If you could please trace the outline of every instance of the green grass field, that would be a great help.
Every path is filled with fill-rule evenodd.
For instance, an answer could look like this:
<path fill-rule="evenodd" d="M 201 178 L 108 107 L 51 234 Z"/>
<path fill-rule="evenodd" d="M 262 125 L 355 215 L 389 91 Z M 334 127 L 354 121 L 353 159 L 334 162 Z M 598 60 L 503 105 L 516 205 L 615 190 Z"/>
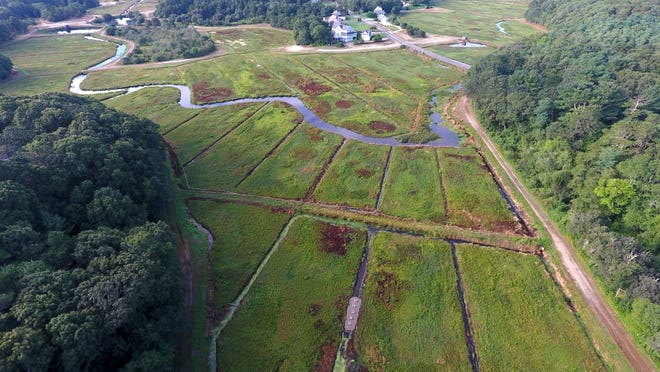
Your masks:
<path fill-rule="evenodd" d="M 268 251 L 276 240 L 280 232 L 291 216 L 284 212 L 255 206 L 208 201 L 192 200 L 189 205 L 192 216 L 212 233 L 215 239 L 210 256 L 212 270 L 210 274 L 215 284 L 214 293 L 214 303 L 217 310 L 222 313 L 224 306 L 234 300 Z"/>
<path fill-rule="evenodd" d="M 10 44 L 0 48 L 0 53 L 5 55 L 11 59 L 14 66 L 21 74 L 20 78 L 0 83 L 0 93 L 11 95 L 31 95 L 49 91 L 68 92 L 71 79 L 83 70 L 114 55 L 116 48 L 114 44 L 84 39 L 82 35 L 71 35 L 67 36 L 59 36 L 34 38 Z"/>
<path fill-rule="evenodd" d="M 182 164 L 190 160 L 233 128 L 251 117 L 264 103 L 253 103 L 198 110 L 189 110 L 199 114 L 167 133 L 165 139 L 172 144 Z"/>
<path fill-rule="evenodd" d="M 124 112 L 151 120 L 160 125 L 160 133 L 166 132 L 174 128 L 178 125 L 194 117 L 200 113 L 199 110 L 188 109 L 180 106 L 179 103 L 180 94 L 178 90 L 174 88 L 145 88 L 133 93 L 112 98 L 104 101 L 104 104 Z"/>
<path fill-rule="evenodd" d="M 226 190 L 233 190 L 238 182 L 248 173 L 251 167 L 255 166 L 274 148 L 276 144 L 300 122 L 301 118 L 300 114 L 288 105 L 276 103 L 271 103 L 248 121 L 242 124 L 199 159 L 185 168 L 191 186 L 196 187 Z"/>
<path fill-rule="evenodd" d="M 291 137 L 266 160 L 257 168 L 255 172 L 240 185 L 239 189 L 244 192 L 262 195 L 291 198 L 303 198 L 325 164 L 342 141 L 342 137 L 315 128 L 305 123 L 298 127 Z"/>
<path fill-rule="evenodd" d="M 513 231 L 517 228 L 517 223 L 482 160 L 472 148 L 441 148 L 437 150 L 439 155 L 443 182 L 446 194 L 448 209 L 448 222 L 461 226 L 475 228 L 483 227 L 496 230 Z"/>
<path fill-rule="evenodd" d="M 384 185 L 381 208 L 383 212 L 397 216 L 408 217 L 440 223 L 445 220 L 444 199 L 436 157 L 435 150 L 431 148 L 412 148 L 394 147 L 392 154 L 388 174 Z"/>
<path fill-rule="evenodd" d="M 530 26 L 513 21 L 506 22 L 504 26 L 507 34 L 501 33 L 496 26 L 497 22 L 507 19 L 522 19 L 527 8 L 528 0 L 497 1 L 485 2 L 477 0 L 435 0 L 431 2 L 434 8 L 426 10 L 422 9 L 403 13 L 399 16 L 400 22 L 406 22 L 433 34 L 461 37 L 466 35 L 473 41 L 482 42 L 495 47 L 509 44 L 526 36 L 532 35 L 538 32 Z M 519 24 L 515 26 L 509 24 L 515 23 Z"/>
<path fill-rule="evenodd" d="M 561 294 L 545 271 L 543 265 L 537 257 L 498 250 L 481 248 L 469 245 L 459 245 L 457 249 L 464 286 L 466 290 L 466 299 L 472 315 L 471 319 L 481 366 L 485 370 L 529 370 L 533 365 L 533 370 L 582 370 L 594 371 L 605 370 L 574 316 L 570 311 Z"/>
<path fill-rule="evenodd" d="M 375 207 L 389 148 L 385 146 L 375 146 L 353 141 L 348 141 L 338 154 L 314 192 L 313 197 L 319 201 L 346 205 L 354 207 L 371 209 Z"/>
<path fill-rule="evenodd" d="M 456 286 L 456 278 L 449 246 L 446 242 L 408 237 L 386 233 L 380 233 L 374 238 L 361 314 L 355 339 L 355 346 L 358 356 L 358 361 L 370 370 L 389 370 L 426 371 L 439 370 L 466 371 L 470 370 L 461 311 Z"/>
<path fill-rule="evenodd" d="M 213 39 L 220 44 L 220 47 L 228 53 L 236 53 L 257 52 L 269 49 L 273 49 L 295 44 L 291 31 L 268 27 L 257 27 L 244 26 L 240 27 L 233 27 L 217 29 L 208 32 Z"/>
<path fill-rule="evenodd" d="M 253 371 L 273 370 L 286 371 L 302 371 L 332 367 L 343 327 L 343 320 L 362 252 L 365 246 L 366 233 L 346 227 L 332 225 L 307 218 L 299 218 L 291 226 L 285 238 L 245 299 L 243 304 L 218 340 L 217 352 L 219 369 Z"/>

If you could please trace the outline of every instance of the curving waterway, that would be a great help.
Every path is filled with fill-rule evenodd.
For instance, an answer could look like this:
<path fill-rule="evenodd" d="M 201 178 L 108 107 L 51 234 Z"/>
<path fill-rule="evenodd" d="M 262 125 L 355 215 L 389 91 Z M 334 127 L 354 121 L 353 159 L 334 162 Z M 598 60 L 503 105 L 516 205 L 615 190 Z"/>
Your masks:
<path fill-rule="evenodd" d="M 257 98 L 245 98 L 222 102 L 199 105 L 192 103 L 192 94 L 188 86 L 176 84 L 158 84 L 102 90 L 82 90 L 81 85 L 88 75 L 83 72 L 72 79 L 69 92 L 82 95 L 92 95 L 123 92 L 129 94 L 142 89 L 154 87 L 159 88 L 167 87 L 178 89 L 180 93 L 179 103 L 183 108 L 195 109 L 213 108 L 245 103 L 274 102 L 283 102 L 290 105 L 303 115 L 304 121 L 317 128 L 346 138 L 373 145 L 400 146 L 458 147 L 460 142 L 459 137 L 447 127 L 439 125 L 441 121 L 440 117 L 436 112 L 431 115 L 430 131 L 441 137 L 441 139 L 426 143 L 402 142 L 393 137 L 380 138 L 367 136 L 342 127 L 336 126 L 325 121 L 312 112 L 297 96 L 277 96 Z M 126 52 L 126 45 L 118 44 L 117 50 L 114 56 L 102 62 L 87 69 L 87 71 L 93 71 L 120 59 Z M 108 42 L 110 41 L 88 36 L 87 39 Z"/>

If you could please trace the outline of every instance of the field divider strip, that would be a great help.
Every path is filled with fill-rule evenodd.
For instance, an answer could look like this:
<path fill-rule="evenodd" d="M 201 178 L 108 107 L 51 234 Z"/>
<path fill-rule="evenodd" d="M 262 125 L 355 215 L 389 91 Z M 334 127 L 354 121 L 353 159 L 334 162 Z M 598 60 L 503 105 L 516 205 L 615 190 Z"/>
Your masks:
<path fill-rule="evenodd" d="M 236 189 L 242 183 L 250 176 L 251 176 L 256 169 L 271 156 L 272 156 L 275 151 L 288 139 L 292 136 L 295 131 L 299 128 L 302 122 L 296 124 L 290 131 L 277 142 L 274 146 L 258 163 L 248 170 L 247 174 L 235 185 Z"/>
<path fill-rule="evenodd" d="M 376 211 L 380 211 L 380 207 L 382 202 L 383 192 L 384 187 L 386 182 L 390 164 L 391 156 L 393 149 L 391 145 L 388 152 L 388 153 L 386 162 L 380 184 L 379 192 L 375 208 Z"/>
<path fill-rule="evenodd" d="M 267 106 L 271 102 L 266 102 L 256 110 L 248 117 L 240 122 L 223 134 L 216 140 L 211 144 L 204 149 L 201 150 L 199 154 L 196 155 L 191 159 L 183 164 L 183 169 L 189 165 L 205 155 L 212 150 L 213 146 L 214 147 L 225 138 L 235 131 L 239 127 L 248 122 L 253 118 Z"/>
<path fill-rule="evenodd" d="M 318 186 L 325 175 L 330 166 L 335 159 L 337 155 L 347 142 L 347 138 L 343 138 L 340 144 L 336 148 L 333 153 L 324 165 L 321 171 L 307 192 L 303 199 L 304 200 L 308 201 L 312 200 L 312 196 L 314 192 Z"/>
<path fill-rule="evenodd" d="M 223 331 L 232 319 L 236 311 L 258 277 L 263 270 L 270 259 L 282 242 L 288 233 L 290 226 L 300 217 L 296 215 L 289 220 L 280 232 L 276 240 L 269 251 L 264 257 L 246 285 L 243 288 L 241 292 L 238 296 L 232 303 L 228 304 L 228 309 L 224 317 L 217 327 L 212 331 L 211 340 L 209 347 L 209 372 L 216 372 L 217 368 L 217 339 L 222 331 Z"/>
<path fill-rule="evenodd" d="M 468 355 L 473 372 L 477 372 L 480 371 L 479 359 L 474 339 L 474 335 L 472 331 L 468 307 L 465 296 L 459 264 L 456 252 L 456 248 L 454 242 L 450 242 L 451 248 L 452 258 L 457 280 L 457 289 L 459 296 L 465 332 Z"/>
<path fill-rule="evenodd" d="M 273 207 L 282 207 L 317 216 L 347 220 L 367 226 L 374 226 L 386 231 L 390 230 L 407 234 L 426 237 L 434 237 L 504 249 L 521 253 L 534 254 L 538 252 L 539 242 L 534 238 L 521 235 L 505 235 L 493 232 L 472 230 L 450 225 L 440 225 L 399 217 L 392 216 L 371 210 L 362 210 L 340 205 L 255 195 L 233 192 L 193 188 L 184 190 L 189 193 L 189 197 L 212 200 L 222 200 L 253 205 Z"/>
<path fill-rule="evenodd" d="M 200 112 L 196 112 L 194 115 L 187 119 L 186 119 L 172 128 L 169 129 L 161 134 L 163 136 L 165 136 L 172 132 L 196 117 L 200 114 Z"/>
<path fill-rule="evenodd" d="M 445 222 L 448 219 L 449 213 L 448 207 L 447 194 L 444 183 L 443 178 L 444 173 L 442 169 L 442 164 L 438 152 L 436 148 L 434 152 L 437 166 L 439 182 L 441 189 L 443 197 L 444 214 L 444 218 Z"/>

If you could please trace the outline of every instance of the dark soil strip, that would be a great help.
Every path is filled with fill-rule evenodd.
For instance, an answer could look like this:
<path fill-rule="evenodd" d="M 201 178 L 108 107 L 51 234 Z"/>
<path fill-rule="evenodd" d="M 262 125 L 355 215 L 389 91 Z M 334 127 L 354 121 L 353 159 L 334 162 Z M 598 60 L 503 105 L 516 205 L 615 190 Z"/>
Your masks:
<path fill-rule="evenodd" d="M 284 136 L 278 141 L 275 145 L 256 165 L 249 169 L 245 176 L 235 185 L 236 188 L 242 183 L 251 175 L 252 175 L 255 170 L 279 148 L 286 140 L 292 136 L 292 135 L 300 125 L 300 123 L 298 123 Z"/>
<path fill-rule="evenodd" d="M 435 150 L 434 153 L 438 170 L 438 172 L 439 184 L 440 184 L 443 197 L 444 213 L 445 211 L 444 216 L 445 220 L 448 218 L 449 214 L 448 206 L 446 189 L 445 188 L 442 175 L 443 175 L 442 165 L 437 150 Z"/>
<path fill-rule="evenodd" d="M 373 239 L 375 234 L 378 230 L 372 227 L 368 228 L 368 235 L 364 253 L 362 257 L 361 263 L 356 277 L 355 284 L 353 292 L 353 297 L 359 297 L 361 298 L 366 278 L 369 258 L 371 252 L 372 244 Z"/>
<path fill-rule="evenodd" d="M 308 191 L 302 200 L 308 200 L 306 201 L 312 200 L 313 193 L 324 176 L 332 162 L 333 162 L 339 152 L 343 147 L 347 141 L 345 137 L 337 147 L 331 156 L 328 160 L 324 165 L 321 171 Z"/>
<path fill-rule="evenodd" d="M 172 128 L 162 133 L 163 136 L 165 136 L 175 130 L 181 126 L 185 124 L 196 117 L 201 113 L 199 112 L 196 113 L 191 117 L 178 124 Z"/>
<path fill-rule="evenodd" d="M 190 160 L 183 164 L 184 168 L 195 161 L 201 157 L 205 156 L 212 148 L 229 135 L 240 126 L 249 121 L 267 105 L 270 103 L 266 102 L 248 117 L 237 124 L 204 149 Z"/>
<path fill-rule="evenodd" d="M 593 338 L 587 329 L 572 301 L 566 288 L 564 288 L 555 275 L 555 272 L 550 263 L 548 258 L 542 250 L 537 256 L 543 265 L 546 272 L 554 284 L 561 293 L 563 298 L 569 309 L 574 316 L 580 328 L 588 340 L 591 346 L 605 370 L 609 370 L 607 363 L 595 344 Z"/>
<path fill-rule="evenodd" d="M 514 215 L 522 227 L 524 231 L 527 236 L 534 236 L 520 213 L 516 207 L 513 203 L 511 199 L 504 189 L 502 185 L 499 181 L 493 170 L 483 154 L 479 151 L 477 151 L 491 176 L 496 184 L 500 193 L 509 207 L 510 210 Z"/>
<path fill-rule="evenodd" d="M 393 149 L 393 147 L 391 146 L 388 153 L 386 163 L 381 181 L 380 186 L 378 197 L 375 209 L 378 211 L 380 210 L 380 206 L 382 201 L 383 191 L 383 190 L 388 173 L 389 169 L 391 156 Z"/>
<path fill-rule="evenodd" d="M 460 300 L 465 332 L 468 355 L 472 368 L 473 372 L 478 372 L 480 368 L 478 356 L 474 341 L 469 318 L 469 314 L 467 308 L 459 265 L 456 253 L 456 248 L 454 243 L 450 241 L 453 261 L 454 266 L 457 278 L 457 288 Z"/>

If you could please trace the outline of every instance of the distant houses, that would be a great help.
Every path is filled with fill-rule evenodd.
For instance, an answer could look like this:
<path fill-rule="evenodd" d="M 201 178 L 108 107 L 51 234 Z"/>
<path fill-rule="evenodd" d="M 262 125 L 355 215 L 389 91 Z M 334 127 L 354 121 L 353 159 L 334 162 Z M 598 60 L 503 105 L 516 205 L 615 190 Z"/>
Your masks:
<path fill-rule="evenodd" d="M 385 11 L 379 6 L 377 6 L 374 10 L 375 15 L 376 13 L 377 19 L 380 23 L 387 24 L 388 22 L 388 18 L 385 14 Z"/>
<path fill-rule="evenodd" d="M 330 24 L 330 25 L 334 39 L 341 42 L 352 42 L 357 36 L 357 32 L 351 26 L 341 23 L 346 19 L 339 11 L 335 10 L 332 15 L 326 18 L 325 21 Z"/>

